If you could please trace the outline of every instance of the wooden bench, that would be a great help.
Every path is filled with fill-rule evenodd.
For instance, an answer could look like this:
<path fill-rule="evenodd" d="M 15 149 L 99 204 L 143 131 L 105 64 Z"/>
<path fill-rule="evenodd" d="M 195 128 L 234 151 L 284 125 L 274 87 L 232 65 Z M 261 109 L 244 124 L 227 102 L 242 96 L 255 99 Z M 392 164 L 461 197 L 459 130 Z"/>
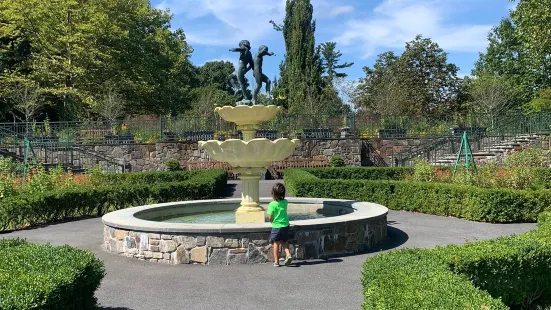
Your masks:
<path fill-rule="evenodd" d="M 329 162 L 327 158 L 314 158 L 310 159 L 292 159 L 274 162 L 272 162 L 269 168 L 272 178 L 277 179 L 283 179 L 283 170 L 290 168 L 322 168 L 330 166 Z"/>
<path fill-rule="evenodd" d="M 328 139 L 332 138 L 332 130 L 329 128 L 306 128 L 308 129 L 303 129 L 305 139 Z"/>

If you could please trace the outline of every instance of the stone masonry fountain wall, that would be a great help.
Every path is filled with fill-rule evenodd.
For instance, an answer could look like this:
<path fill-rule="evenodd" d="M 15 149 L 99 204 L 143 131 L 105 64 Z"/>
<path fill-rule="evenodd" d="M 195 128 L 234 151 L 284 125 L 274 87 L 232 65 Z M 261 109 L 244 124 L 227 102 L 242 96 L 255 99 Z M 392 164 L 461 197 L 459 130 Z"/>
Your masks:
<path fill-rule="evenodd" d="M 104 217 L 104 248 L 110 252 L 135 259 L 176 265 L 183 264 L 229 265 L 266 263 L 273 261 L 272 247 L 269 242 L 270 228 L 269 223 L 246 226 L 241 225 L 197 226 L 181 225 L 182 229 L 167 228 L 166 224 L 135 219 L 133 214 L 138 214 L 139 210 L 159 208 L 155 206 L 145 206 L 136 208 L 118 211 L 113 214 Z M 323 219 L 291 222 L 291 230 L 294 235 L 291 247 L 293 257 L 297 260 L 327 258 L 365 252 L 385 242 L 387 235 L 387 208 L 375 204 L 360 202 L 353 202 L 353 206 L 356 211 L 350 214 Z M 322 199 L 310 198 L 289 198 L 291 203 L 298 201 L 322 201 Z M 144 222 L 144 226 L 132 224 Z M 184 203 L 171 203 L 176 206 Z M 233 199 L 236 204 L 240 200 Z M 184 202 L 191 204 L 199 202 Z M 266 197 L 263 201 L 270 201 Z M 193 227 L 206 227 L 200 229 Z"/>

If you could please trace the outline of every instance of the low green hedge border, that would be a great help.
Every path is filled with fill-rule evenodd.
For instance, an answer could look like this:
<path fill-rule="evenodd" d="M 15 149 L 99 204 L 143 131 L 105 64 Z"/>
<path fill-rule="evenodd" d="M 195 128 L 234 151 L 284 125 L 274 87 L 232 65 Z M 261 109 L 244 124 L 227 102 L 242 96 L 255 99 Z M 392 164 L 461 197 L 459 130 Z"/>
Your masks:
<path fill-rule="evenodd" d="M 285 183 L 290 193 L 298 197 L 318 197 L 367 201 L 378 203 L 384 205 L 390 209 L 418 212 L 444 216 L 452 216 L 470 220 L 497 223 L 524 222 L 535 222 L 539 214 L 551 206 L 551 190 L 525 190 L 491 189 L 451 184 L 389 180 L 362 180 L 322 179 L 315 175 L 325 176 L 330 173 L 337 174 L 337 172 L 330 172 L 326 173 L 314 170 L 302 169 L 293 169 L 285 171 Z M 377 175 L 372 172 L 357 172 L 351 173 L 344 171 L 349 175 Z"/>
<path fill-rule="evenodd" d="M 413 174 L 413 168 L 409 167 L 343 167 L 341 168 L 321 168 L 301 169 L 304 171 L 308 172 L 321 179 L 344 179 L 367 180 L 401 180 L 408 175 Z"/>
<path fill-rule="evenodd" d="M 379 255 L 365 261 L 362 271 L 362 282 L 365 300 L 361 307 L 366 310 L 377 309 L 487 309 L 485 310 L 530 308 L 549 305 L 551 300 L 551 233 L 551 226 L 548 222 L 537 230 L 518 236 L 506 237 L 464 245 L 455 245 L 431 249 L 401 250 Z"/>
<path fill-rule="evenodd" d="M 20 228 L 87 216 L 100 216 L 111 211 L 153 202 L 159 203 L 186 200 L 210 199 L 215 198 L 223 191 L 227 178 L 226 172 L 219 170 L 211 170 L 194 173 L 178 172 L 134 173 L 111 175 L 106 176 L 106 182 L 104 186 L 96 187 L 86 187 L 56 191 L 44 194 L 14 196 L 0 201 L 0 231 Z"/>
<path fill-rule="evenodd" d="M 321 179 L 335 179 L 358 180 L 403 180 L 408 176 L 412 176 L 414 173 L 414 168 L 410 167 L 347 167 L 345 168 L 323 168 L 301 169 L 312 174 Z M 531 168 L 535 178 L 534 185 L 539 188 L 551 189 L 551 169 L 547 168 Z M 453 171 L 453 167 L 449 166 L 439 166 L 433 168 L 440 170 L 444 170 Z"/>
<path fill-rule="evenodd" d="M 471 244 L 440 247 L 430 250 L 402 250 L 379 255 L 367 260 L 363 267 L 364 304 L 362 309 L 510 309 L 516 309 L 550 305 L 551 299 L 551 213 L 545 212 L 551 205 L 551 190 L 524 190 L 490 189 L 450 184 L 403 181 L 403 177 L 412 171 L 405 169 L 385 168 L 348 168 L 344 169 L 296 169 L 285 171 L 285 182 L 291 194 L 301 197 L 322 197 L 370 201 L 382 204 L 392 209 L 412 211 L 447 216 L 462 217 L 471 220 L 491 222 L 532 222 L 538 219 L 538 229 L 520 236 L 505 237 Z M 542 184 L 549 184 L 550 169 L 537 169 L 535 173 Z"/>
<path fill-rule="evenodd" d="M 0 309 L 8 310 L 39 309 L 94 309 L 96 305 L 94 294 L 105 274 L 104 266 L 102 262 L 94 257 L 91 252 L 79 250 L 68 246 L 39 245 L 25 242 L 21 240 L 0 240 Z"/>

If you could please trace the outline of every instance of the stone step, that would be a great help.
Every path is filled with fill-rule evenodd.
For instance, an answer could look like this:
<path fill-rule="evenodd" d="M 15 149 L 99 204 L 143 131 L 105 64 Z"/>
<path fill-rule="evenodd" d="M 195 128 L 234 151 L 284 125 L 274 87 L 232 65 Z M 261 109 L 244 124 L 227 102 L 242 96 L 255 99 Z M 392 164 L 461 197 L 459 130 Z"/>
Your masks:
<path fill-rule="evenodd" d="M 485 152 L 481 151 L 483 152 L 474 152 L 473 155 L 475 157 L 480 157 L 495 156 L 495 153 L 489 152 Z"/>
<path fill-rule="evenodd" d="M 514 147 L 507 144 L 497 144 L 499 145 L 494 145 L 493 148 L 502 149 L 514 149 Z"/>
<path fill-rule="evenodd" d="M 438 165 L 451 164 L 455 164 L 455 161 L 453 160 L 437 160 L 432 163 Z"/>

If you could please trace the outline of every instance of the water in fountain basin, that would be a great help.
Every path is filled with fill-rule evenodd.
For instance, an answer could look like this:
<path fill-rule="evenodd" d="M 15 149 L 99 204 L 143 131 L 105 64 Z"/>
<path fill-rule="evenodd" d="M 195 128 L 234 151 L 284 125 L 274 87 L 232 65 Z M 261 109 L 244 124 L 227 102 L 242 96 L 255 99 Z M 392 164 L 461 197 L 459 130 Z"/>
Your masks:
<path fill-rule="evenodd" d="M 150 220 L 159 222 L 172 223 L 199 224 L 230 224 L 235 223 L 235 210 L 231 210 L 203 212 L 183 213 L 170 215 L 158 216 L 151 218 Z M 340 215 L 349 212 L 338 212 L 338 210 L 332 210 L 330 212 L 311 206 L 300 205 L 295 206 L 291 203 L 288 208 L 288 214 L 290 221 L 315 219 Z M 267 214 L 265 221 L 268 222 Z"/>

